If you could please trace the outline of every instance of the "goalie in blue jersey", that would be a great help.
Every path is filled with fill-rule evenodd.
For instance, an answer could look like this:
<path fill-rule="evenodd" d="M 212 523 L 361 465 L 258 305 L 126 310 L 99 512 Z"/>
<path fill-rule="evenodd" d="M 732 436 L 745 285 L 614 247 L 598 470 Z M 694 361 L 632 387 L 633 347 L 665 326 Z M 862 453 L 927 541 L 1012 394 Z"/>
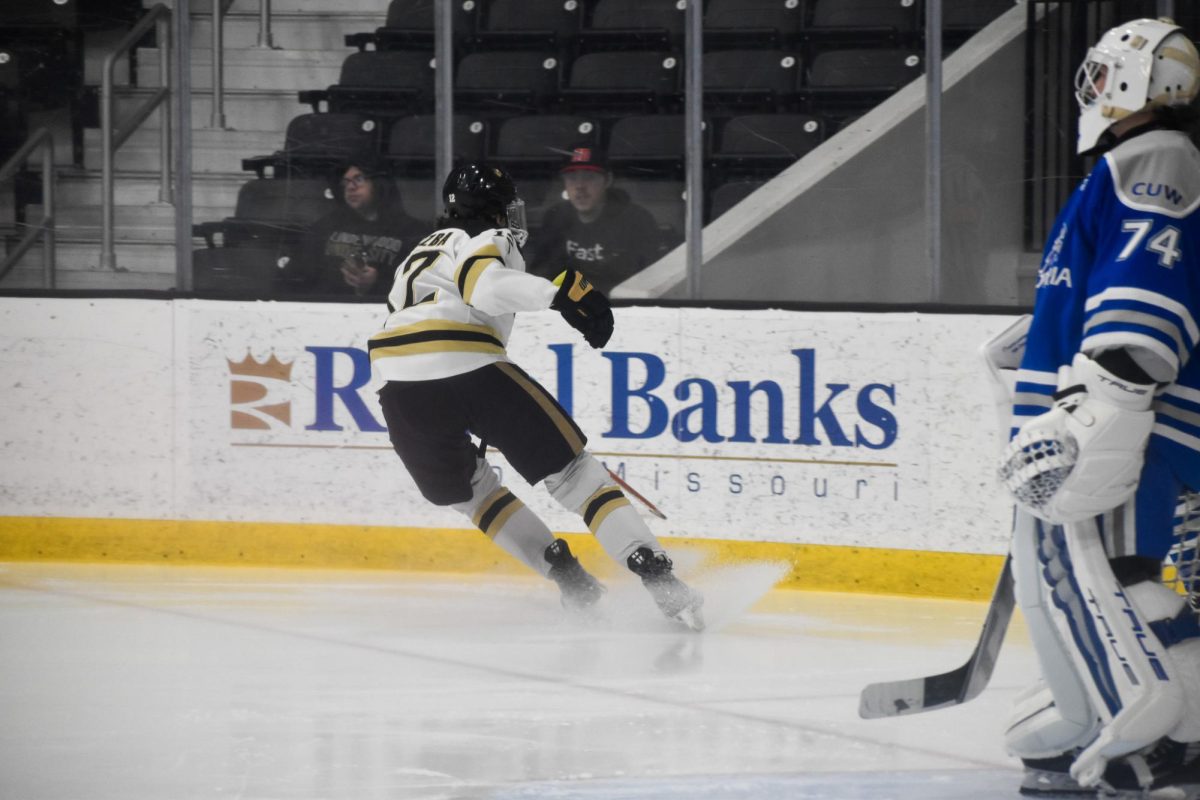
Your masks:
<path fill-rule="evenodd" d="M 1035 303 L 1013 397 L 1013 436 L 1002 461 L 1000 476 L 1018 504 L 1012 552 L 1016 591 L 1041 665 L 1042 680 L 1018 699 L 1006 744 L 1026 765 L 1025 794 L 1200 797 L 1200 622 L 1183 597 L 1163 584 L 1162 566 L 1173 541 L 1173 516 L 1181 495 L 1200 490 L 1200 155 L 1189 136 L 1200 88 L 1200 56 L 1186 33 L 1168 20 L 1141 19 L 1110 29 L 1090 51 L 1076 77 L 1079 123 L 1078 153 L 1098 156 L 1098 162 L 1059 213 L 1043 254 Z"/>

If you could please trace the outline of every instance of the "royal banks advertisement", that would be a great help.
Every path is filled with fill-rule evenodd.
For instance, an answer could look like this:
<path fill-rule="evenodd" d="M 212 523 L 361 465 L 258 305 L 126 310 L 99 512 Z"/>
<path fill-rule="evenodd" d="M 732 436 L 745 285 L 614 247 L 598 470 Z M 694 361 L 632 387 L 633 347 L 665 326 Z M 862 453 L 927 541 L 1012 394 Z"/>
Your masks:
<path fill-rule="evenodd" d="M 559 399 L 589 437 L 588 449 L 667 514 L 667 521 L 651 520 L 658 535 L 985 553 L 1004 552 L 1009 511 L 993 475 L 999 429 L 978 346 L 1012 321 L 1001 316 L 823 313 L 637 307 L 616 309 L 616 332 L 604 351 L 593 350 L 553 311 L 519 315 L 508 354 Z M 385 312 L 372 305 L 124 301 L 119 316 L 71 301 L 6 301 L 3 316 L 10 331 L 23 315 L 56 314 L 60 345 L 9 335 L 3 377 L 19 384 L 33 361 L 18 354 L 35 347 L 42 368 L 56 370 L 72 393 L 93 392 L 102 407 L 90 411 L 44 387 L 46 398 L 26 401 L 66 405 L 58 414 L 67 427 L 109 423 L 146 441 L 123 449 L 128 468 L 155 475 L 162 486 L 138 499 L 134 511 L 167 514 L 169 518 L 467 528 L 464 517 L 424 502 L 391 448 L 377 403 L 365 338 L 381 326 Z M 83 470 L 84 479 L 98 484 L 69 508 L 54 508 L 54 493 L 25 487 L 11 462 L 4 504 L 18 514 L 129 516 L 103 487 L 105 470 Z M 498 452 L 486 456 L 508 485 L 556 531 L 585 531 L 582 521 L 516 475 Z M 137 361 L 144 361 L 143 394 L 159 395 L 160 414 L 140 426 L 106 407 L 99 382 L 117 375 L 118 395 L 141 375 Z M 13 420 L 3 426 L 10 445 L 28 434 Z M 53 459 L 58 451 L 16 447 L 12 452 Z M 81 350 L 71 339 L 101 339 Z"/>

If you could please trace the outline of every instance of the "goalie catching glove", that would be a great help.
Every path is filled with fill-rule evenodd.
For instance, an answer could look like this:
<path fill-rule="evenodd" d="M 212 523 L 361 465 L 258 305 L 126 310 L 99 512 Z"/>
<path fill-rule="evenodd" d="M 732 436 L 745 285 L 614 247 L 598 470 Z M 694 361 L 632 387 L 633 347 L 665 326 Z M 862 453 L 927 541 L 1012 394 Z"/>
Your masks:
<path fill-rule="evenodd" d="M 1136 491 L 1144 458 L 1144 450 L 1154 422 L 1154 412 L 1150 410 L 1154 395 L 1155 384 L 1139 384 L 1119 378 L 1082 353 L 1076 354 L 1070 370 L 1074 384 L 1055 394 L 1055 405 L 1049 411 L 1025 423 L 1006 448 L 998 475 L 1021 508 L 1044 520 L 1054 523 L 1076 522 L 1104 513 L 1126 502 Z"/>
<path fill-rule="evenodd" d="M 609 340 L 614 330 L 614 319 L 609 302 L 579 271 L 567 270 L 558 275 L 552 282 L 559 287 L 550 307 L 560 312 L 568 324 L 581 332 L 589 345 L 594 348 L 602 348 Z"/>

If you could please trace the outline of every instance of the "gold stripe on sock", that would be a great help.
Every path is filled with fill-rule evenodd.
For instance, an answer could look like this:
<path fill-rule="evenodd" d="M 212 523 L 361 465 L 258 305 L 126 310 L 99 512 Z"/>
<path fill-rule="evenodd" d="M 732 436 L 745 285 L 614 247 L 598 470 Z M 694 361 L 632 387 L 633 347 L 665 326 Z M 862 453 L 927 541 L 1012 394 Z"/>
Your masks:
<path fill-rule="evenodd" d="M 504 487 L 500 487 L 487 496 L 484 501 L 480 504 L 472 518 L 472 523 L 478 528 L 483 529 L 482 521 L 492 510 L 493 506 L 504 497 L 511 494 L 508 489 Z"/>
<path fill-rule="evenodd" d="M 515 495 L 508 494 L 509 502 L 497 504 L 495 508 L 496 514 L 489 520 L 484 520 L 486 527 L 483 532 L 491 539 L 495 539 L 512 516 L 525 506 Z"/>
<path fill-rule="evenodd" d="M 604 486 L 587 500 L 583 507 L 583 514 L 584 522 L 591 531 L 595 533 L 608 515 L 619 507 L 632 505 L 620 489 L 614 486 Z"/>

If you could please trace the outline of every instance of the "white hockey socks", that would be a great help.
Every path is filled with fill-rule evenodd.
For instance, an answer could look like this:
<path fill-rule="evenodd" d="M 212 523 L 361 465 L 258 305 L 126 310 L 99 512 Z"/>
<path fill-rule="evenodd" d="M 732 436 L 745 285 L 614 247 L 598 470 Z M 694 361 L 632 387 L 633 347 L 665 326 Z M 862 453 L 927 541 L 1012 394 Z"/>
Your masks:
<path fill-rule="evenodd" d="M 528 566 L 540 575 L 546 576 L 551 566 L 544 557 L 546 549 L 555 539 L 549 528 L 508 489 L 500 484 L 494 472 L 484 459 L 479 459 L 476 471 L 472 478 L 472 500 L 452 506 L 470 518 L 472 523 L 507 553 Z"/>
<path fill-rule="evenodd" d="M 664 552 L 661 545 L 621 490 L 612 481 L 608 472 L 598 460 L 585 450 L 561 471 L 546 478 L 545 483 L 552 496 L 567 509 L 581 515 L 585 523 L 610 558 L 622 566 L 626 566 L 628 557 L 639 547 L 648 547 L 656 553 Z"/>

